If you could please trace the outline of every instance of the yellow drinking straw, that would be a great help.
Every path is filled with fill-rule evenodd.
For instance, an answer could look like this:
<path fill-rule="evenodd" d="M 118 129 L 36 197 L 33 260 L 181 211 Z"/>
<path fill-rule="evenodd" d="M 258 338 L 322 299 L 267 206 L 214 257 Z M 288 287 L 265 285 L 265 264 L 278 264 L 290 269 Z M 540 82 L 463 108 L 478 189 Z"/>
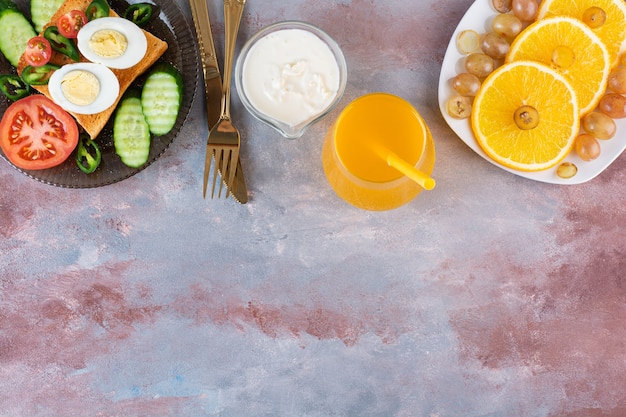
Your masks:
<path fill-rule="evenodd" d="M 405 161 L 392 152 L 387 150 L 387 154 L 385 159 L 388 165 L 394 168 L 418 184 L 426 190 L 432 190 L 436 184 L 435 180 L 420 170 Z"/>
<path fill-rule="evenodd" d="M 408 163 L 390 150 L 378 143 L 370 143 L 371 149 L 391 167 L 397 170 L 419 185 L 426 190 L 431 190 L 436 186 L 436 181 L 427 174 Z"/>

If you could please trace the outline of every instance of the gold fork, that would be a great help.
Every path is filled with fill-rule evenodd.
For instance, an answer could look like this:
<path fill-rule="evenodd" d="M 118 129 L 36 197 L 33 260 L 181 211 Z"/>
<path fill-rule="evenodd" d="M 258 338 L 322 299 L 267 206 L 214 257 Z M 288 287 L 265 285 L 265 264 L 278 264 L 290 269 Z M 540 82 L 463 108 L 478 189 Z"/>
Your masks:
<path fill-rule="evenodd" d="M 237 35 L 246 0 L 224 0 L 225 44 L 224 76 L 223 80 L 220 118 L 214 127 L 210 130 L 207 142 L 207 173 L 211 163 L 210 156 L 211 154 L 215 162 L 213 170 L 213 177 L 211 198 L 213 199 L 218 169 L 227 187 L 227 198 L 233 186 L 239 156 L 240 134 L 231 121 L 230 108 L 230 89 L 232 74 L 232 68 Z M 220 197 L 222 188 L 220 183 L 218 198 Z M 206 183 L 207 179 L 205 174 L 205 184 L 204 189 L 206 194 Z"/>

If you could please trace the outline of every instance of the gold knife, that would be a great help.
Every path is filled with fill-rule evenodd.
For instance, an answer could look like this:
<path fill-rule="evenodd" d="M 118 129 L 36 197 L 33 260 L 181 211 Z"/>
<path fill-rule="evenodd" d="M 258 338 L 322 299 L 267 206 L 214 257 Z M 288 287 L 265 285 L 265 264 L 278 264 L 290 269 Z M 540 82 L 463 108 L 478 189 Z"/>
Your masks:
<path fill-rule="evenodd" d="M 216 55 L 215 47 L 212 35 L 207 5 L 206 0 L 189 0 L 191 10 L 199 46 L 204 78 L 206 94 L 207 119 L 209 131 L 217 122 L 220 115 L 222 91 L 222 82 Z M 235 181 L 234 185 L 230 191 L 237 202 L 244 204 L 248 201 L 247 189 L 241 164 L 240 158 L 235 175 Z M 204 179 L 204 187 L 206 188 L 209 173 L 205 166 Z M 206 157 L 208 162 L 210 162 L 211 154 L 207 153 Z"/>

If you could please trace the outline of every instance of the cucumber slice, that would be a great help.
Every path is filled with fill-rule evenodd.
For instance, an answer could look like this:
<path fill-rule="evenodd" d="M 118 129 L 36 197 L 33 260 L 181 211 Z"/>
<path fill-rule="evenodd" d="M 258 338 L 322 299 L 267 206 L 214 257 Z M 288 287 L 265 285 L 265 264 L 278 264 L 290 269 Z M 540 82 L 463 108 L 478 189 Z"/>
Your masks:
<path fill-rule="evenodd" d="M 178 70 L 171 64 L 163 62 L 156 65 L 150 72 L 143 86 L 141 100 L 143 112 L 150 127 L 150 131 L 156 135 L 165 135 L 172 129 L 176 122 L 182 100 L 183 84 L 182 76 Z"/>
<path fill-rule="evenodd" d="M 142 111 L 141 101 L 139 92 L 133 90 L 127 93 L 121 101 L 117 108 L 114 121 L 113 130 L 114 145 L 117 155 L 119 155 L 123 163 L 129 167 L 138 168 L 147 162 L 149 155 L 151 140 L 149 126 Z"/>
<path fill-rule="evenodd" d="M 55 14 L 64 1 L 65 0 L 31 0 L 30 5 L 32 21 L 38 33 L 43 30 L 43 26 L 49 22 L 51 17 Z"/>
<path fill-rule="evenodd" d="M 0 50 L 9 62 L 16 68 L 20 58 L 26 49 L 29 40 L 37 34 L 32 26 L 20 11 L 10 1 L 3 1 L 0 8 Z"/>

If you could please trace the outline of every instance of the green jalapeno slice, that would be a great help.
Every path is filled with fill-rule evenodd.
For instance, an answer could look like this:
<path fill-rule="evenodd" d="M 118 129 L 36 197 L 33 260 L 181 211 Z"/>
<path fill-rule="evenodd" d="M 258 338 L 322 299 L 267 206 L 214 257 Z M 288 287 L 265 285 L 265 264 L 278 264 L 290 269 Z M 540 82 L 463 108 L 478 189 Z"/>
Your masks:
<path fill-rule="evenodd" d="M 93 173 L 97 169 L 101 162 L 101 152 L 99 147 L 87 134 L 81 134 L 80 137 L 76 152 L 76 163 L 81 171 L 87 174 Z"/>
<path fill-rule="evenodd" d="M 45 29 L 44 33 L 44 37 L 50 42 L 52 49 L 69 57 L 74 61 L 80 61 L 79 52 L 76 46 L 73 41 L 67 38 L 61 34 L 56 26 L 50 26 Z"/>
<path fill-rule="evenodd" d="M 137 4 L 130 5 L 124 14 L 125 18 L 131 21 L 140 27 L 144 27 L 151 20 L 152 16 L 156 14 L 157 7 L 155 5 L 148 3 L 135 3 Z"/>
<path fill-rule="evenodd" d="M 23 81 L 30 85 L 44 85 L 48 83 L 49 79 L 53 72 L 60 68 L 60 66 L 53 64 L 46 64 L 38 67 L 30 66 L 26 66 L 23 70 L 21 76 Z"/>
<path fill-rule="evenodd" d="M 9 100 L 16 101 L 24 97 L 28 96 L 31 92 L 30 86 L 23 81 L 18 75 L 12 74 L 4 74 L 0 76 L 0 90 Z"/>
<path fill-rule="evenodd" d="M 91 21 L 98 18 L 105 17 L 109 16 L 110 12 L 110 7 L 106 0 L 93 0 L 88 6 L 85 12 L 87 17 L 88 21 Z"/>

